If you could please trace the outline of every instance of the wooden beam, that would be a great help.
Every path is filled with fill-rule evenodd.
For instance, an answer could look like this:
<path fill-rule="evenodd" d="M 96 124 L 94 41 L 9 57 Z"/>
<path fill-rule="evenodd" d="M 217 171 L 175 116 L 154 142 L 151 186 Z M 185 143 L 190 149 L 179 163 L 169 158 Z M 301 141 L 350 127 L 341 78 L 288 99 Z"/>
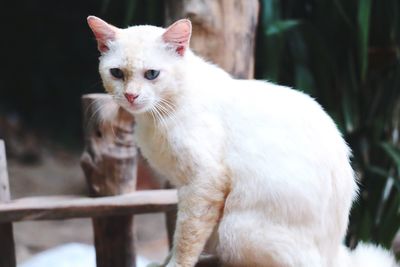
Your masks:
<path fill-rule="evenodd" d="M 4 223 L 0 223 L 0 267 L 16 267 L 15 249 L 12 224 L 13 223 L 8 222 Z M 5 148 L 3 140 L 0 140 L 0 203 L 4 202 L 8 202 L 10 198 L 10 193 L 7 166 Z M 0 218 L 2 217 L 0 214 Z"/>
<path fill-rule="evenodd" d="M 47 196 L 23 198 L 14 200 L 0 204 L 0 223 L 20 221 L 45 220 L 51 220 L 66 219 L 88 217 L 100 217 L 116 215 L 128 215 L 148 213 L 170 211 L 176 210 L 177 198 L 176 190 L 172 189 L 168 190 L 152 190 L 138 191 L 131 193 L 122 195 L 107 197 L 92 198 L 77 196 Z"/>

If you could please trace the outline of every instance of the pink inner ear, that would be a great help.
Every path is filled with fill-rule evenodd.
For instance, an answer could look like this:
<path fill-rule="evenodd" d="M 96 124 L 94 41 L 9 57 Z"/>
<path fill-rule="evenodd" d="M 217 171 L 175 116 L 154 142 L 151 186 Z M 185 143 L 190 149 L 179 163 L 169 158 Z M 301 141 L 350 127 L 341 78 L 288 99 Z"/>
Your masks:
<path fill-rule="evenodd" d="M 114 40 L 116 36 L 117 28 L 96 17 L 92 16 L 89 16 L 87 20 L 90 28 L 91 28 L 93 32 L 98 43 L 98 48 L 100 52 L 105 52 L 109 50 L 108 46 L 107 45 L 108 42 Z"/>
<path fill-rule="evenodd" d="M 163 40 L 167 43 L 172 45 L 175 47 L 176 51 L 179 55 L 183 56 L 187 47 L 188 47 L 191 35 L 191 31 L 192 27 L 190 21 L 186 19 L 183 19 L 176 22 L 169 27 L 163 35 Z"/>

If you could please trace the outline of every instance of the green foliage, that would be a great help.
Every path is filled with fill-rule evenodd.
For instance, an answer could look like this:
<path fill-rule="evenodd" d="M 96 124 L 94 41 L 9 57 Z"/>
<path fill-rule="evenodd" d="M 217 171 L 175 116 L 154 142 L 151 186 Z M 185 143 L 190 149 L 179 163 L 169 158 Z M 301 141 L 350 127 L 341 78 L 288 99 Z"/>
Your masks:
<path fill-rule="evenodd" d="M 269 25 L 266 29 L 265 34 L 268 36 L 276 35 L 288 30 L 299 24 L 300 23 L 296 20 L 278 20 Z"/>
<path fill-rule="evenodd" d="M 365 79 L 368 62 L 368 45 L 369 28 L 371 8 L 371 0 L 359 0 L 358 17 L 358 25 L 359 45 L 360 57 L 361 75 L 363 82 Z"/>
<path fill-rule="evenodd" d="M 261 27 L 257 52 L 257 77 L 295 87 L 312 95 L 321 103 L 334 119 L 353 151 L 353 164 L 360 181 L 360 198 L 353 208 L 347 241 L 351 247 L 361 240 L 376 242 L 389 247 L 400 225 L 400 152 L 399 145 L 400 101 L 400 5 L 397 0 L 374 1 L 370 0 L 349 1 L 345 0 L 290 0 L 286 1 L 272 0 L 262 0 Z"/>

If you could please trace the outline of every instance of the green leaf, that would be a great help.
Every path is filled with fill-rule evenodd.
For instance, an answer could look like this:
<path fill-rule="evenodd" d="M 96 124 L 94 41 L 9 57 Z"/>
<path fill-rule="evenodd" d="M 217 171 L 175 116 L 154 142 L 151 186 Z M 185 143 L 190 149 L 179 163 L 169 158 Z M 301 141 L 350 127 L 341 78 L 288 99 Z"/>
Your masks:
<path fill-rule="evenodd" d="M 279 19 L 280 8 L 280 4 L 279 0 L 263 0 L 262 3 L 262 21 L 261 21 L 264 28 L 265 29 L 267 29 L 269 25 L 270 25 L 275 22 Z"/>
<path fill-rule="evenodd" d="M 396 148 L 395 146 L 391 144 L 386 142 L 387 143 L 382 143 L 382 147 L 391 158 L 392 158 L 396 165 L 400 168 L 400 149 Z"/>
<path fill-rule="evenodd" d="M 272 82 L 278 83 L 279 82 L 280 70 L 281 61 L 283 48 L 284 46 L 284 41 L 283 36 L 278 35 L 272 38 L 268 38 L 264 41 L 266 42 L 265 46 L 266 62 L 265 67 L 264 78 Z"/>
<path fill-rule="evenodd" d="M 353 102 L 349 90 L 344 89 L 342 101 L 342 107 L 345 125 L 345 128 L 347 133 L 351 133 L 355 130 L 354 119 L 353 106 Z"/>
<path fill-rule="evenodd" d="M 371 4 L 372 0 L 359 0 L 358 13 L 359 40 L 359 47 L 360 55 L 359 55 L 361 70 L 361 78 L 363 82 L 365 80 L 368 64 L 368 48 L 369 32 L 370 22 Z"/>
<path fill-rule="evenodd" d="M 295 68 L 296 73 L 295 76 L 296 85 L 296 89 L 300 89 L 302 91 L 312 95 L 314 90 L 314 82 L 313 77 L 310 71 L 307 66 L 301 64 L 297 64 Z"/>
<path fill-rule="evenodd" d="M 359 226 L 358 235 L 359 233 L 359 238 L 364 241 L 369 241 L 371 237 L 371 231 L 372 225 L 371 218 L 373 218 L 370 213 L 368 209 L 366 210 L 365 210 L 363 215 L 362 217 L 362 221 L 360 221 Z"/>
<path fill-rule="evenodd" d="M 400 21 L 399 17 L 400 13 L 400 6 L 397 0 L 393 0 L 392 2 L 393 18 L 392 28 L 391 31 L 390 36 L 393 42 L 396 43 L 400 35 Z M 397 45 L 397 52 L 399 55 L 399 48 Z"/>
<path fill-rule="evenodd" d="M 283 33 L 291 29 L 300 24 L 301 23 L 297 20 L 279 20 L 281 21 L 277 21 L 269 25 L 268 26 L 265 32 L 266 35 L 269 36 Z"/>
<path fill-rule="evenodd" d="M 350 19 L 346 13 L 340 1 L 338 0 L 334 0 L 334 4 L 336 7 L 339 13 L 348 26 L 353 27 L 352 23 Z"/>
<path fill-rule="evenodd" d="M 388 171 L 384 169 L 377 166 L 369 165 L 371 166 L 366 166 L 367 170 L 374 174 L 375 174 L 381 177 L 387 178 L 389 175 Z"/>
<path fill-rule="evenodd" d="M 394 235 L 396 234 L 399 229 L 400 225 L 400 215 L 399 211 L 400 201 L 400 195 L 396 194 L 393 199 L 389 204 L 382 218 L 383 220 L 381 224 L 379 225 L 380 233 L 379 238 L 380 243 L 384 245 L 385 247 L 390 248 L 391 243 L 393 240 Z"/>
<path fill-rule="evenodd" d="M 342 106 L 346 132 L 351 133 L 358 129 L 359 125 L 359 97 L 360 99 L 359 88 L 356 79 L 355 69 L 354 64 L 354 60 L 350 51 L 348 53 L 348 60 L 347 69 L 345 69 L 346 75 L 345 74 L 346 79 L 342 79 L 347 83 L 341 85 L 343 97 L 342 100 Z"/>

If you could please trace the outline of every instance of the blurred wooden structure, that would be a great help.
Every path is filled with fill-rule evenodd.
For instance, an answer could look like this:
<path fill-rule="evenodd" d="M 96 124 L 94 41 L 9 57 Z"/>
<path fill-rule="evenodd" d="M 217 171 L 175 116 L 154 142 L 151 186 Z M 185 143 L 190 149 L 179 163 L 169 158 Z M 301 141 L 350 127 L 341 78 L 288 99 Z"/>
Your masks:
<path fill-rule="evenodd" d="M 169 25 L 176 20 L 183 18 L 188 18 L 192 21 L 193 31 L 190 46 L 195 53 L 216 64 L 231 74 L 233 77 L 241 79 L 252 79 L 254 75 L 254 54 L 256 31 L 259 13 L 259 1 L 257 0 L 184 0 L 166 0 L 166 25 Z"/>

